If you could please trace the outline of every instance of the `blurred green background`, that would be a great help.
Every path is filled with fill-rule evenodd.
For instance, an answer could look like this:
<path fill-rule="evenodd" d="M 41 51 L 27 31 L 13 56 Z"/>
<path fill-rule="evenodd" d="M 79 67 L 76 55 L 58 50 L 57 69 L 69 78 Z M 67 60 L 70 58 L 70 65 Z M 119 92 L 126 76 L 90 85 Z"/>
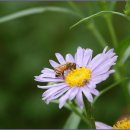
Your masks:
<path fill-rule="evenodd" d="M 64 108 L 59 111 L 58 105 L 52 103 L 47 105 L 41 100 L 42 96 L 43 90 L 37 88 L 38 83 L 34 80 L 34 76 L 39 75 L 42 68 L 45 67 L 50 67 L 48 60 L 51 59 L 56 59 L 54 55 L 55 52 L 59 52 L 64 55 L 67 53 L 71 53 L 74 54 L 78 46 L 81 46 L 85 48 L 92 48 L 94 51 L 94 55 L 101 52 L 103 48 L 100 45 L 98 39 L 94 35 L 91 29 L 87 28 L 85 24 L 80 25 L 69 31 L 69 27 L 79 20 L 80 18 L 73 15 L 64 13 L 56 12 L 46 12 L 43 13 L 31 15 L 10 21 L 0 24 L 0 92 L 0 128 L 62 128 L 70 113 L 69 111 Z M 125 93 L 122 92 L 122 88 L 118 86 L 102 96 L 95 104 L 95 116 L 96 120 L 104 122 L 111 125 L 123 114 L 130 114 L 129 105 L 128 101 L 125 97 Z M 51 6 L 64 7 L 73 10 L 71 4 L 67 2 L 0 2 L 0 15 L 1 17 L 18 11 L 34 7 L 42 7 Z M 119 16 L 114 15 L 113 20 L 113 25 L 118 40 L 118 44 L 120 44 L 126 39 L 130 38 L 130 21 L 127 20 Z M 102 5 L 105 2 L 75 2 L 79 10 L 86 16 L 97 12 L 103 10 Z M 106 22 L 103 17 L 98 17 L 93 20 L 96 27 L 103 37 L 108 46 L 112 47 L 112 41 L 108 27 Z M 110 85 L 114 82 L 112 75 L 108 80 L 98 85 L 98 89 L 100 90 Z M 116 2 L 113 9 L 122 13 L 125 7 L 125 2 Z M 129 75 L 130 72 L 129 62 L 127 62 L 125 69 Z M 108 9 L 114 3 L 112 2 L 106 2 Z M 86 128 L 86 126 L 82 121 L 79 128 Z"/>

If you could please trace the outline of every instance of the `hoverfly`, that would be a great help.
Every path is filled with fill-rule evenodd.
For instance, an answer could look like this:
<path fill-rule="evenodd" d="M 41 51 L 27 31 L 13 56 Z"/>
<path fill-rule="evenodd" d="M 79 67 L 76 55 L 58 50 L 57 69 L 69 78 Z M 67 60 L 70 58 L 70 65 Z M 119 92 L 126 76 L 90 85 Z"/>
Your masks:
<path fill-rule="evenodd" d="M 55 68 L 54 69 L 56 78 L 57 77 L 58 77 L 62 75 L 64 78 L 64 72 L 65 70 L 69 70 L 76 69 L 76 64 L 72 62 L 66 62 L 66 63 Z"/>

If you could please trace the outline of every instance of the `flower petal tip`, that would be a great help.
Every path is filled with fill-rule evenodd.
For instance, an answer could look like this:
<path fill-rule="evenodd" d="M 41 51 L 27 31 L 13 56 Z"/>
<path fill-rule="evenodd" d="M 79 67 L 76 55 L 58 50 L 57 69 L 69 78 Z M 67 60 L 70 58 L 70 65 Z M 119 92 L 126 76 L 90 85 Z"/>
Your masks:
<path fill-rule="evenodd" d="M 62 104 L 59 104 L 59 109 L 60 109 L 64 106 Z"/>
<path fill-rule="evenodd" d="M 106 52 L 108 48 L 108 46 L 106 46 L 103 51 L 103 53 L 107 53 Z"/>
<path fill-rule="evenodd" d="M 37 88 L 42 88 L 42 86 L 38 85 L 37 84 Z"/>

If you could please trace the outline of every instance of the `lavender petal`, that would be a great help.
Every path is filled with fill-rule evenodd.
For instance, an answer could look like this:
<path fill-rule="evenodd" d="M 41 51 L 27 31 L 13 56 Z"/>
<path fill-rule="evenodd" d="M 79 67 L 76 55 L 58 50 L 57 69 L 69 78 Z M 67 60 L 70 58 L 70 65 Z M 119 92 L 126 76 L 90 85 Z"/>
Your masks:
<path fill-rule="evenodd" d="M 49 102 L 58 98 L 64 94 L 65 92 L 69 90 L 69 87 L 64 88 L 62 91 L 61 91 L 57 93 L 56 94 L 49 97 L 46 101 L 49 103 Z"/>
<path fill-rule="evenodd" d="M 63 82 L 64 80 L 63 79 L 53 78 L 43 78 L 39 76 L 35 76 L 35 81 L 42 82 Z"/>
<path fill-rule="evenodd" d="M 97 89 L 90 89 L 90 91 L 93 95 L 98 96 L 99 96 L 100 93 L 99 92 Z"/>
<path fill-rule="evenodd" d="M 76 101 L 80 108 L 83 109 L 83 105 L 84 105 L 83 101 L 82 92 L 80 88 L 76 96 Z"/>
<path fill-rule="evenodd" d="M 88 88 L 92 89 L 96 88 L 96 84 L 90 80 L 87 85 L 88 87 Z"/>
<path fill-rule="evenodd" d="M 78 47 L 76 54 L 76 59 L 75 60 L 77 65 L 80 67 L 82 66 L 83 56 L 83 49 L 80 47 Z"/>
<path fill-rule="evenodd" d="M 63 57 L 60 53 L 55 53 L 56 57 L 60 64 L 65 64 L 66 63 Z"/>
<path fill-rule="evenodd" d="M 84 86 L 82 89 L 83 92 L 86 97 L 90 103 L 91 102 L 93 101 L 93 98 L 90 91 L 87 87 L 88 86 Z"/>
<path fill-rule="evenodd" d="M 73 87 L 75 88 L 71 88 L 73 89 L 72 92 L 69 97 L 69 100 L 73 100 L 77 94 L 79 89 L 79 87 Z"/>
<path fill-rule="evenodd" d="M 105 74 L 100 75 L 92 78 L 91 81 L 92 82 L 96 83 L 97 84 L 105 80 L 109 77 L 109 73 L 105 73 Z"/>
<path fill-rule="evenodd" d="M 94 70 L 92 73 L 93 76 L 99 75 L 105 73 L 110 69 L 113 64 L 114 66 L 116 59 L 117 61 L 117 56 L 115 56 L 112 58 L 107 60 Z"/>
<path fill-rule="evenodd" d="M 43 73 L 54 73 L 54 70 L 53 69 L 45 68 L 40 72 Z"/>
<path fill-rule="evenodd" d="M 47 99 L 48 98 L 54 94 L 54 95 L 58 92 L 64 90 L 62 89 L 69 87 L 64 84 L 60 86 L 59 84 L 59 86 L 50 88 L 42 94 L 43 99 Z"/>
<path fill-rule="evenodd" d="M 72 88 L 71 88 L 67 91 L 69 92 L 65 92 L 67 93 L 63 95 L 59 100 L 59 108 L 62 108 L 64 105 L 66 101 L 69 97 L 72 91 Z"/>
<path fill-rule="evenodd" d="M 101 54 L 95 61 L 94 63 L 93 61 L 93 66 L 92 64 L 91 68 L 93 71 L 97 68 L 104 62 L 107 60 L 107 56 L 105 54 Z"/>
<path fill-rule="evenodd" d="M 114 128 L 110 126 L 105 124 L 105 123 L 95 121 L 97 122 L 95 122 L 96 128 L 97 129 L 101 129 L 99 130 L 103 129 L 107 129 L 112 130 Z"/>
<path fill-rule="evenodd" d="M 49 60 L 50 63 L 53 68 L 60 66 L 59 65 L 59 64 L 52 60 Z"/>
<path fill-rule="evenodd" d="M 110 54 L 114 53 L 114 49 L 113 48 L 109 50 L 105 53 L 108 55 L 112 55 Z"/>
<path fill-rule="evenodd" d="M 44 73 L 38 76 L 41 76 L 39 77 L 46 78 L 56 78 L 55 73 Z"/>
<path fill-rule="evenodd" d="M 90 49 L 86 49 L 84 53 L 83 60 L 83 66 L 87 66 L 91 60 L 92 59 L 92 55 L 93 51 Z"/>
<path fill-rule="evenodd" d="M 50 85 L 42 86 L 38 85 L 37 87 L 42 89 L 46 89 L 56 87 L 61 86 L 66 84 L 64 83 L 59 83 L 57 84 Z"/>
<path fill-rule="evenodd" d="M 72 55 L 71 54 L 67 54 L 66 57 L 66 62 L 74 62 L 74 59 Z"/>
<path fill-rule="evenodd" d="M 93 68 L 95 64 L 96 63 L 101 59 L 102 55 L 103 54 L 99 54 L 97 55 L 92 59 L 88 65 L 89 68 Z"/>

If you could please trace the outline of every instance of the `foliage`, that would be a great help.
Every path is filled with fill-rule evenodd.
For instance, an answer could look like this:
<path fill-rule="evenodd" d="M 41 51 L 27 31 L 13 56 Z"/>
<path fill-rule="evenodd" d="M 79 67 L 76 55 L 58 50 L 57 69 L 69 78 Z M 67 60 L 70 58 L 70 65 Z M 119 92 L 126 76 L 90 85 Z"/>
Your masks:
<path fill-rule="evenodd" d="M 98 86 L 98 88 L 101 92 L 100 100 L 94 101 L 95 119 L 106 122 L 107 124 L 111 124 L 121 116 L 125 114 L 130 114 L 130 105 L 129 101 L 130 97 L 129 84 L 129 80 L 130 72 L 129 67 L 130 61 L 128 60 L 130 56 L 130 23 L 129 19 L 130 13 L 130 6 L 129 2 L 106 2 L 100 2 L 79 2 L 81 3 L 73 2 L 39 2 L 13 3 L 7 2 L 0 3 L 0 37 L 1 49 L 0 53 L 1 57 L 0 71 L 1 75 L 0 92 L 0 128 L 61 128 L 64 126 L 64 128 L 86 128 L 85 119 L 83 117 L 84 123 L 77 115 L 81 115 L 80 111 L 76 109 L 77 114 L 72 112 L 71 114 L 69 113 L 70 109 L 64 109 L 59 110 L 56 102 L 49 105 L 47 105 L 41 101 L 41 95 L 42 91 L 37 88 L 34 80 L 34 76 L 39 74 L 40 70 L 44 67 L 49 66 L 48 59 L 54 58 L 53 54 L 57 51 L 63 54 L 70 52 L 74 53 L 78 45 L 86 48 L 90 48 L 94 49 L 95 54 L 100 52 L 104 46 L 114 47 L 119 57 L 118 62 L 115 68 L 117 72 L 112 77 Z M 70 30 L 70 27 L 76 27 Z M 65 124 L 64 123 L 67 118 L 68 118 Z M 67 104 L 65 108 L 68 108 Z M 123 112 L 127 110 L 127 113 Z M 102 113 L 106 113 L 103 116 Z"/>

